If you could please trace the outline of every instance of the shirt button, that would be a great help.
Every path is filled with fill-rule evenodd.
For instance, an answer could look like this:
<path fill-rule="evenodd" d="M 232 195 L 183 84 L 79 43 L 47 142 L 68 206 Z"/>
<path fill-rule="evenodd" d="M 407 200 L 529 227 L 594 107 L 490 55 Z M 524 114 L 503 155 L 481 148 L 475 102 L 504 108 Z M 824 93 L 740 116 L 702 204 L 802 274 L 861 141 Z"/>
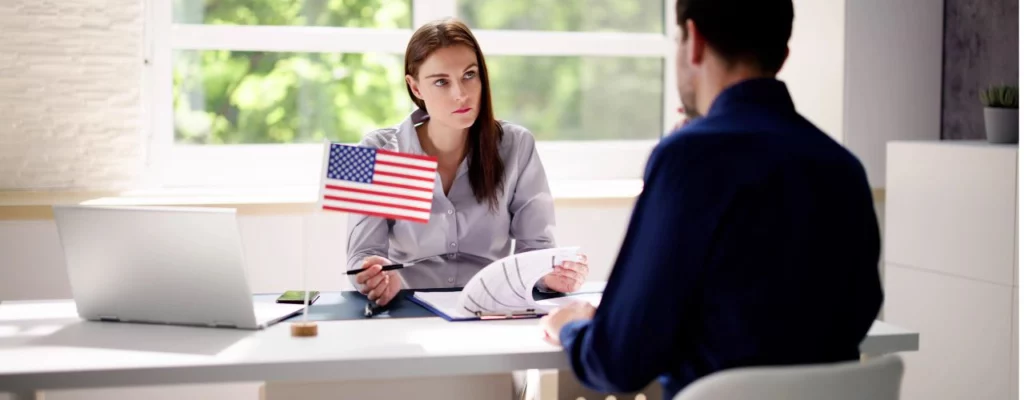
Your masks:
<path fill-rule="evenodd" d="M 454 210 L 450 209 L 447 212 L 447 214 L 452 215 L 454 212 Z"/>
<path fill-rule="evenodd" d="M 448 283 L 454 283 L 454 278 L 448 278 Z"/>
<path fill-rule="evenodd" d="M 450 245 L 451 248 L 453 248 L 457 245 L 456 244 L 455 242 L 451 242 Z"/>

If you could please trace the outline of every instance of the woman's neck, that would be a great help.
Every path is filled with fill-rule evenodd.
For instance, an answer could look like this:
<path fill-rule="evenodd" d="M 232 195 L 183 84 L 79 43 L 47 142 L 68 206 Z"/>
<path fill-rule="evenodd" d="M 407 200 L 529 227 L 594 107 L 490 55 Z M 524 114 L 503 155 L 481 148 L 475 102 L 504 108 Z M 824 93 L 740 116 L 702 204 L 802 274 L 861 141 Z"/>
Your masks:
<path fill-rule="evenodd" d="M 451 129 L 438 124 L 428 121 L 416 128 L 419 140 L 423 149 L 427 154 L 438 158 L 440 164 L 444 165 L 453 164 L 457 165 L 461 162 L 465 155 L 466 146 L 468 133 L 468 129 Z"/>

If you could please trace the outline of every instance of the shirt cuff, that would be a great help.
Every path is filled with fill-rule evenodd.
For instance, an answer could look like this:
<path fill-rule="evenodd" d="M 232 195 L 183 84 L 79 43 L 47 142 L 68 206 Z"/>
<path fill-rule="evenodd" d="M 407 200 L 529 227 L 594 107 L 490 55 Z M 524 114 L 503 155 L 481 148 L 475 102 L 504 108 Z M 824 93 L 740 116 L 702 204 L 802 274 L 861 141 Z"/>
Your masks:
<path fill-rule="evenodd" d="M 557 292 L 551 289 L 544 283 L 544 279 L 543 278 L 539 280 L 538 280 L 535 286 L 540 292 L 545 293 L 557 293 Z"/>
<path fill-rule="evenodd" d="M 578 320 L 569 322 L 563 326 L 559 333 L 559 339 L 564 349 L 570 352 L 575 341 L 581 332 L 589 327 L 591 323 L 590 318 L 585 320 Z"/>

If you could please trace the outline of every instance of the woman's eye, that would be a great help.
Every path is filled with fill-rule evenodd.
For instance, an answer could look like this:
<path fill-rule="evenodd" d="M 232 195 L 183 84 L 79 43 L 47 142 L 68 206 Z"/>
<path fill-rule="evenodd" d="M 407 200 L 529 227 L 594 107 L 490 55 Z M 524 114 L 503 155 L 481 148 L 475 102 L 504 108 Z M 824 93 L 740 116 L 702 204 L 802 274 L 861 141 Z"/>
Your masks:
<path fill-rule="evenodd" d="M 477 73 L 476 71 L 469 71 L 471 72 L 467 72 L 464 76 L 464 79 L 472 79 L 476 77 Z"/>
<path fill-rule="evenodd" d="M 434 82 L 434 86 L 441 87 L 447 84 L 447 80 L 443 79 L 440 79 Z"/>

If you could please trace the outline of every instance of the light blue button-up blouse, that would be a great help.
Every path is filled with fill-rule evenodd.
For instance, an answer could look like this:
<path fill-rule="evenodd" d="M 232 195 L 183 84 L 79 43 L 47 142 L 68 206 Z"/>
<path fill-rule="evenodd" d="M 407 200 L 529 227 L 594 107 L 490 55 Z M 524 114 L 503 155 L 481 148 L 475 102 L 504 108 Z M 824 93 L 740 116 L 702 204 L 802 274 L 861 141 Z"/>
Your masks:
<path fill-rule="evenodd" d="M 492 210 L 487 202 L 478 202 L 474 196 L 468 174 L 468 164 L 465 160 L 460 164 L 448 195 L 444 194 L 439 174 L 436 178 L 430 219 L 428 224 L 353 214 L 349 215 L 348 269 L 360 268 L 364 258 L 373 255 L 382 256 L 394 262 L 415 262 L 413 266 L 399 270 L 405 288 L 464 287 L 473 275 L 491 262 L 509 255 L 514 241 L 516 253 L 554 247 L 553 231 L 555 224 L 553 201 L 544 169 L 536 151 L 534 137 L 522 126 L 500 121 L 504 134 L 499 146 L 499 153 L 505 165 L 504 191 L 500 193 L 498 209 Z M 365 136 L 360 145 L 414 154 L 424 154 L 414 127 L 428 117 L 418 110 L 397 126 L 373 131 Z M 354 275 L 349 278 L 356 287 Z"/>

